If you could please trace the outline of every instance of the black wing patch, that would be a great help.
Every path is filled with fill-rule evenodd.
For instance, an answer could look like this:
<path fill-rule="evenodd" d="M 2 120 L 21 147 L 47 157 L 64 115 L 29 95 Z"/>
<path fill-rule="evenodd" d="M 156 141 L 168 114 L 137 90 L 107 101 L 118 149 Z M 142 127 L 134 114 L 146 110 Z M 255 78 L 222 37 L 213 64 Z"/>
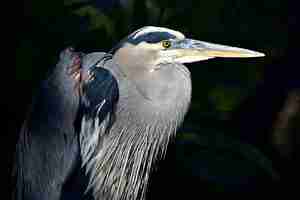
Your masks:
<path fill-rule="evenodd" d="M 94 60 L 92 57 L 86 57 L 89 61 L 84 63 L 93 63 L 93 66 L 83 66 L 86 70 L 85 76 L 89 78 L 83 80 L 82 91 L 82 112 L 80 119 L 81 119 L 80 134 L 79 138 L 82 164 L 85 168 L 86 174 L 89 174 L 89 184 L 90 186 L 93 179 L 93 170 L 97 164 L 95 156 L 101 149 L 101 141 L 104 134 L 109 133 L 109 130 L 114 121 L 114 109 L 119 96 L 118 82 L 110 71 L 104 68 L 105 64 L 106 56 L 100 57 L 99 63 L 92 62 L 88 62 Z M 89 187 L 85 190 L 89 192 Z"/>
<path fill-rule="evenodd" d="M 117 81 L 111 73 L 106 69 L 95 65 L 89 69 L 89 78 L 85 82 L 82 87 L 82 93 L 83 91 L 82 100 L 84 108 L 84 113 L 88 118 L 93 117 L 99 117 L 100 123 L 110 111 L 112 113 L 114 105 L 117 101 L 119 93 Z"/>

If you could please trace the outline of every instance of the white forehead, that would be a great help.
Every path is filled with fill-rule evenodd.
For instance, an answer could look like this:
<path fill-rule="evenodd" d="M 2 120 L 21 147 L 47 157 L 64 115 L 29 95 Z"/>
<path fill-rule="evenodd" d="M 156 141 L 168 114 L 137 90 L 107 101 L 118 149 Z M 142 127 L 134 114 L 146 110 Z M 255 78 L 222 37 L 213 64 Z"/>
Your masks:
<path fill-rule="evenodd" d="M 166 28 L 162 27 L 148 26 L 144 27 L 143 27 L 139 29 L 133 33 L 133 39 L 135 39 L 140 36 L 151 32 L 166 32 L 170 33 L 170 34 L 175 36 L 179 39 L 184 39 L 185 37 L 181 32 Z"/>

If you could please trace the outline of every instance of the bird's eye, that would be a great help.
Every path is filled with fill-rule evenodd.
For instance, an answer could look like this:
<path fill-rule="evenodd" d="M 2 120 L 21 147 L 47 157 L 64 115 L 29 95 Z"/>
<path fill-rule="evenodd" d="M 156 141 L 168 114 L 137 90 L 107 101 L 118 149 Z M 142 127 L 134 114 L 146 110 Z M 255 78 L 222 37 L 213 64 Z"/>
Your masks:
<path fill-rule="evenodd" d="M 162 46 L 165 48 L 170 48 L 171 46 L 171 42 L 169 40 L 166 40 L 162 41 Z"/>

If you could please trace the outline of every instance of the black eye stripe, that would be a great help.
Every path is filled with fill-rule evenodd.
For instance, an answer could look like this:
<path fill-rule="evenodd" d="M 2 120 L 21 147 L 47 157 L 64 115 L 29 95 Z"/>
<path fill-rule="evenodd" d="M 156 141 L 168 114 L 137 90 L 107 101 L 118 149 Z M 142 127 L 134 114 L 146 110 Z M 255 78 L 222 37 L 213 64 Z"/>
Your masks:
<path fill-rule="evenodd" d="M 158 43 L 164 40 L 172 39 L 176 38 L 176 36 L 171 34 L 167 32 L 152 32 L 148 33 L 141 35 L 136 38 L 134 38 L 134 34 L 131 38 L 130 37 L 128 41 L 133 44 L 137 44 L 141 42 L 154 43 Z"/>
<path fill-rule="evenodd" d="M 151 32 L 140 35 L 139 36 L 135 38 L 135 35 L 139 33 L 139 32 L 132 34 L 128 37 L 125 38 L 114 47 L 113 47 L 109 53 L 112 54 L 113 54 L 126 43 L 130 43 L 134 45 L 136 45 L 142 42 L 146 42 L 152 44 L 158 43 L 164 40 L 170 40 L 170 41 L 177 38 L 175 35 L 168 33 L 170 32 L 166 32 L 160 31 L 162 32 Z"/>

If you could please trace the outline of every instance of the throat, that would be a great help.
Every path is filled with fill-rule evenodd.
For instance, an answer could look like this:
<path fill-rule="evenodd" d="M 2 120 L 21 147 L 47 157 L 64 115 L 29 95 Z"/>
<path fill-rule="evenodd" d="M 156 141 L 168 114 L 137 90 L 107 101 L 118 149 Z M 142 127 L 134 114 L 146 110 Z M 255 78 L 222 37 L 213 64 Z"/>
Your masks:
<path fill-rule="evenodd" d="M 189 101 L 191 96 L 191 80 L 188 71 L 184 66 L 180 65 L 164 65 L 153 71 L 143 71 L 141 72 L 137 71 L 133 74 L 129 73 L 125 78 L 120 81 L 120 85 L 124 85 L 126 86 L 120 89 L 120 95 L 123 95 L 124 97 L 133 101 L 136 101 L 135 104 L 139 104 L 140 101 L 144 104 L 143 100 L 150 102 L 154 106 L 159 106 L 154 108 L 155 110 L 160 109 L 171 107 L 177 103 L 181 103 L 181 101 Z M 125 81 L 128 84 L 124 84 Z"/>

